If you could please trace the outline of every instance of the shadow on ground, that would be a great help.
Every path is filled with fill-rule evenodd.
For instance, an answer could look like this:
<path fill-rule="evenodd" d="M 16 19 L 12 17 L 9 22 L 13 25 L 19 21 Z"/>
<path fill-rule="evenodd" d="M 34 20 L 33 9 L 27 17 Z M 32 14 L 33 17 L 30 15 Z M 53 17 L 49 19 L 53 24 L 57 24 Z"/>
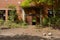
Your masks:
<path fill-rule="evenodd" d="M 19 35 L 16 35 L 12 37 L 12 36 L 2 36 L 2 35 L 0 35 L 0 40 L 49 40 L 49 39 L 46 38 L 43 38 L 38 36 L 22 35 L 19 36 Z M 53 39 L 53 40 L 60 40 L 60 38 L 57 39 Z M 51 39 L 50 40 L 51 40 Z"/>

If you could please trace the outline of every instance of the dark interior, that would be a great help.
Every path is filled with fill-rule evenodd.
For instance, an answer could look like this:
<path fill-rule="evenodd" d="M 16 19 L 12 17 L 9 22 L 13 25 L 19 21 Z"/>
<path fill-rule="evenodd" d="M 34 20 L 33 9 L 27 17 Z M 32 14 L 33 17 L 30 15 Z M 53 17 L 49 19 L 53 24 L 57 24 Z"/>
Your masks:
<path fill-rule="evenodd" d="M 0 19 L 6 20 L 5 19 L 5 10 L 0 10 Z"/>
<path fill-rule="evenodd" d="M 32 22 L 32 25 L 36 25 L 36 22 Z"/>

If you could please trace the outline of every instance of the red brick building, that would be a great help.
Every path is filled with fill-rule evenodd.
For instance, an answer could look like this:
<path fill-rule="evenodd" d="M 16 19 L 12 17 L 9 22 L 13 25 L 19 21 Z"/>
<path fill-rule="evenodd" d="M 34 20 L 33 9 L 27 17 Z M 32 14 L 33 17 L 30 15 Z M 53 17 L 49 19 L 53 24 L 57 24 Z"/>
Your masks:
<path fill-rule="evenodd" d="M 24 10 L 22 13 L 23 8 L 22 10 L 22 7 L 20 7 L 21 2 L 25 1 L 23 0 L 0 0 L 0 10 L 4 10 L 5 11 L 4 15 L 5 13 L 5 19 L 7 22 L 8 18 L 8 11 L 13 9 L 9 9 L 7 6 L 11 4 L 16 6 L 16 10 L 18 17 L 19 20 L 23 19 L 25 21 L 29 24 L 32 24 L 32 20 L 35 19 L 36 19 L 36 22 L 37 24 L 40 23 L 40 11 L 39 7 L 33 7 L 35 6 L 29 7 L 24 8 L 25 11 L 25 14 L 23 14 L 24 12 Z M 46 13 L 44 14 L 46 16 L 45 14 L 47 14 L 49 13 L 47 12 L 49 8 L 48 9 L 45 5 L 44 8 L 44 9 L 42 13 Z M 25 15 L 26 15 L 27 16 L 23 16 Z"/>
<path fill-rule="evenodd" d="M 17 12 L 19 16 L 18 15 L 19 19 L 21 16 L 19 15 L 20 13 L 20 7 L 19 7 L 21 2 L 24 0 L 0 0 L 0 10 L 4 10 L 5 12 L 5 16 L 6 14 L 5 19 L 7 22 L 8 18 L 8 10 L 12 10 L 10 9 L 8 9 L 7 6 L 11 4 L 16 6 L 16 12 Z"/>
<path fill-rule="evenodd" d="M 34 8 L 32 7 L 31 8 L 26 8 L 27 10 L 25 12 L 27 16 L 24 16 L 25 14 L 23 15 L 24 11 L 22 12 L 23 9 L 21 9 L 20 4 L 21 4 L 21 2 L 23 2 L 24 0 L 0 0 L 0 12 L 2 10 L 3 11 L 4 9 L 5 19 L 7 21 L 8 20 L 8 11 L 13 9 L 10 9 L 7 6 L 11 4 L 16 6 L 16 12 L 17 12 L 18 18 L 20 21 L 21 19 L 25 20 L 28 24 L 32 24 L 32 19 L 35 17 L 36 21 L 40 21 L 36 19 L 36 17 L 34 16 L 33 15 L 36 14 L 37 12 L 34 12 L 37 11 L 37 8 L 35 7 Z M 27 15 L 27 14 L 30 14 L 33 13 L 32 17 L 31 15 Z M 36 9 L 34 9 L 34 8 L 36 8 Z M 31 9 L 29 10 L 29 9 Z M 35 10 L 33 11 L 33 10 Z M 24 17 L 26 17 L 24 18 Z M 24 8 L 25 9 L 25 8 Z M 33 9 L 32 9 L 33 8 Z M 38 18 L 39 19 L 39 18 Z"/>

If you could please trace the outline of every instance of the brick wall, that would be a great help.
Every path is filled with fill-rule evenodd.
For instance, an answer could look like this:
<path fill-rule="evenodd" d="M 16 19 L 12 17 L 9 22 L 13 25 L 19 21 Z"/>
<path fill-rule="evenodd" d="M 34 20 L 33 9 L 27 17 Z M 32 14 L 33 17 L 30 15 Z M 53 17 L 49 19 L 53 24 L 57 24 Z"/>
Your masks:
<path fill-rule="evenodd" d="M 22 8 L 18 6 L 20 6 L 19 1 L 20 3 L 24 1 L 22 0 L 0 0 L 0 10 L 3 10 L 1 9 L 6 10 L 6 7 L 11 4 L 16 6 L 16 8 L 17 12 L 16 10 L 18 17 L 18 19 L 21 20 L 21 15 L 22 13 L 20 8 Z M 6 16 L 6 18 L 7 18 L 7 17 Z"/>
<path fill-rule="evenodd" d="M 7 5 L 12 4 L 17 6 L 18 4 L 19 6 L 18 2 L 22 2 L 24 0 L 0 0 L 0 8 L 5 8 Z"/>

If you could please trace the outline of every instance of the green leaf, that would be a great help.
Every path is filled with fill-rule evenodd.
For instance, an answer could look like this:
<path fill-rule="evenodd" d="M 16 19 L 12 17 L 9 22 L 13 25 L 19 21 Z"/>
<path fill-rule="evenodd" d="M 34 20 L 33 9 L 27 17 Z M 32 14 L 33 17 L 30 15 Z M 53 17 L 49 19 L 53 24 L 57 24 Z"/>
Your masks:
<path fill-rule="evenodd" d="M 25 7 L 29 7 L 32 0 L 26 0 L 20 4 L 22 5 L 20 6 Z"/>

